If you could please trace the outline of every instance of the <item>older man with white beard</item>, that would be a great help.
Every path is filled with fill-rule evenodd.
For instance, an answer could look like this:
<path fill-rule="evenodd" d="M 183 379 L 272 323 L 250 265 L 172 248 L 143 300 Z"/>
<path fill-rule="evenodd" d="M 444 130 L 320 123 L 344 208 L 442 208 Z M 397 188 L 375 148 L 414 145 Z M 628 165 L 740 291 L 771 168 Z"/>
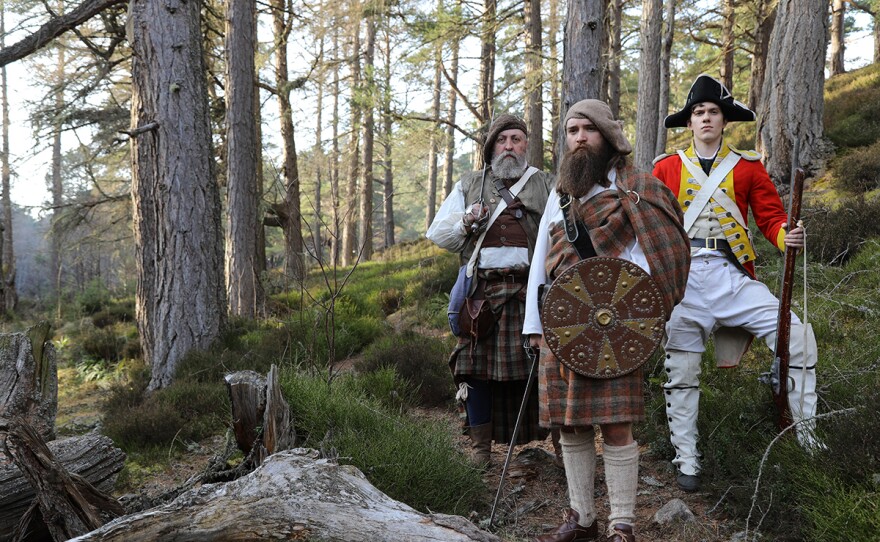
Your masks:
<path fill-rule="evenodd" d="M 458 393 L 459 406 L 479 464 L 486 466 L 490 463 L 492 442 L 519 444 L 546 438 L 547 432 L 538 426 L 538 405 L 537 388 L 533 387 L 516 443 L 510 442 L 529 374 L 531 364 L 523 347 L 522 336 L 526 283 L 539 223 L 553 182 L 553 176 L 528 165 L 526 159 L 528 135 L 525 123 L 516 116 L 504 114 L 492 121 L 483 149 L 484 169 L 466 174 L 457 182 L 425 235 L 440 247 L 460 254 L 462 264 L 472 262 L 476 284 L 470 297 L 489 306 L 493 323 L 487 327 L 485 336 L 461 335 L 449 361 Z"/>

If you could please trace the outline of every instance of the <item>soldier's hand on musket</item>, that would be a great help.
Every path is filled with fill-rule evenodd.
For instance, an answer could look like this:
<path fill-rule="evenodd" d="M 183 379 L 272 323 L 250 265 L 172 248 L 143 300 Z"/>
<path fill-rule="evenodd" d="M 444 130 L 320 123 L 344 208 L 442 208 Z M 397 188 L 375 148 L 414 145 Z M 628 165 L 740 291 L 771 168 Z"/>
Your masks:
<path fill-rule="evenodd" d="M 789 232 L 786 232 L 784 239 L 785 246 L 800 250 L 805 246 L 805 230 L 801 221 L 799 221 L 796 227 Z"/>

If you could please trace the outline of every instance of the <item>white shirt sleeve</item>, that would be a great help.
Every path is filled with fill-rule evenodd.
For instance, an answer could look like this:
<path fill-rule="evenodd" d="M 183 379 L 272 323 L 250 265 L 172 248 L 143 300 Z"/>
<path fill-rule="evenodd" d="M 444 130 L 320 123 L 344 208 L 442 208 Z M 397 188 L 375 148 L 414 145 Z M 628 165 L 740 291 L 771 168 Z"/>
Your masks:
<path fill-rule="evenodd" d="M 523 335 L 543 334 L 538 304 L 538 293 L 539 287 L 547 282 L 546 263 L 550 239 L 549 228 L 553 221 L 561 216 L 558 193 L 553 189 L 548 198 L 539 227 L 530 268 L 526 294 L 526 309 L 523 328 Z"/>
<path fill-rule="evenodd" d="M 426 233 L 426 237 L 442 248 L 454 252 L 460 252 L 463 248 L 468 235 L 462 220 L 466 210 L 465 195 L 461 186 L 461 181 L 458 181 L 441 206 Z"/>

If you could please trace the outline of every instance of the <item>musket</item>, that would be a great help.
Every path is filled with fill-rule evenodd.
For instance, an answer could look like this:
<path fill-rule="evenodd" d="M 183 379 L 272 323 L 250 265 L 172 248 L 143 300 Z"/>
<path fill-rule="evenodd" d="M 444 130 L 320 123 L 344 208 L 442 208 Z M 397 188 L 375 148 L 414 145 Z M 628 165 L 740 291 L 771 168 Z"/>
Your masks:
<path fill-rule="evenodd" d="M 797 251 L 786 247 L 784 257 L 784 265 L 782 274 L 779 310 L 777 321 L 777 334 L 774 352 L 775 356 L 769 376 L 773 399 L 777 414 L 776 419 L 779 430 L 783 430 L 792 424 L 792 418 L 788 400 L 791 323 L 791 302 L 793 290 L 793 283 Z M 787 232 L 795 228 L 800 218 L 802 193 L 805 174 L 803 169 L 796 167 L 792 171 L 793 177 L 791 182 Z M 795 161 L 797 157 L 797 151 L 795 151 Z"/>
<path fill-rule="evenodd" d="M 532 387 L 538 364 L 538 354 L 530 344 L 528 335 L 523 345 L 527 355 L 531 362 L 531 366 L 523 397 L 516 420 L 500 478 L 496 494 L 491 511 L 488 526 L 490 530 L 493 525 L 497 507 L 506 475 L 512 456 L 514 448 Z"/>

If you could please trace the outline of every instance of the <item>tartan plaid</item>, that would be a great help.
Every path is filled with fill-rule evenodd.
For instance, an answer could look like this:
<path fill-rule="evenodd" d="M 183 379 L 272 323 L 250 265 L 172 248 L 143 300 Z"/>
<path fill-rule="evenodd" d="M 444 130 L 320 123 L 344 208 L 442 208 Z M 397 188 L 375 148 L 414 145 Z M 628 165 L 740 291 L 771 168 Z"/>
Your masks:
<path fill-rule="evenodd" d="M 448 361 L 457 387 L 462 377 L 466 375 L 490 381 L 492 397 L 492 411 L 493 441 L 506 443 L 510 441 L 524 393 L 531 365 L 523 346 L 522 330 L 525 311 L 525 293 L 528 269 L 495 269 L 489 270 L 478 270 L 477 276 L 484 284 L 485 296 L 497 317 L 496 331 L 481 340 L 473 342 L 467 337 L 459 337 L 458 342 Z M 516 444 L 524 444 L 532 441 L 545 439 L 549 432 L 538 425 L 538 386 L 533 385 L 518 436 Z M 463 405 L 459 405 L 463 428 L 468 426 Z M 516 276 L 516 283 L 509 279 Z"/>
<path fill-rule="evenodd" d="M 683 298 L 690 264 L 690 241 L 682 226 L 683 215 L 676 197 L 663 183 L 651 175 L 628 166 L 618 171 L 616 182 L 617 191 L 605 191 L 583 203 L 577 201 L 574 206 L 575 212 L 588 229 L 598 256 L 618 257 L 632 240 L 635 233 L 648 261 L 652 277 L 658 285 L 664 298 L 667 314 L 671 314 L 672 308 Z"/>
<path fill-rule="evenodd" d="M 539 419 L 541 427 L 574 426 L 641 421 L 645 419 L 642 368 L 615 379 L 592 379 L 574 373 L 561 364 L 549 349 L 544 348 L 541 352 L 541 360 L 539 366 L 539 384 L 540 402 Z M 567 240 L 562 224 L 553 224 L 550 229 L 551 240 L 548 255 L 548 277 L 552 280 L 580 259 L 572 243 Z"/>
<path fill-rule="evenodd" d="M 501 269 L 501 270 L 479 270 L 477 276 L 485 285 L 485 296 L 497 318 L 496 331 L 476 342 L 472 342 L 469 337 L 459 337 L 457 345 L 450 358 L 450 365 L 455 376 L 466 375 L 496 381 L 525 380 L 528 376 L 530 365 L 523 346 L 522 330 L 525 311 L 526 270 Z M 521 282 L 505 281 L 503 276 L 516 276 Z"/>
<path fill-rule="evenodd" d="M 668 315 L 684 295 L 690 260 L 690 242 L 681 225 L 681 210 L 675 197 L 669 189 L 655 178 L 628 166 L 618 171 L 615 191 L 605 191 L 583 203 L 577 202 L 573 208 L 588 229 L 598 256 L 618 257 L 636 235 L 648 261 L 652 278 L 657 282 L 666 303 Z M 540 422 L 541 427 L 574 426 L 641 421 L 645 419 L 643 388 L 643 371 L 639 369 L 621 377 L 610 379 L 593 379 L 581 376 L 565 368 L 548 349 L 543 349 L 539 368 Z M 567 240 L 561 223 L 550 226 L 550 249 L 545 263 L 548 277 L 551 281 L 580 259 L 572 243 Z"/>

